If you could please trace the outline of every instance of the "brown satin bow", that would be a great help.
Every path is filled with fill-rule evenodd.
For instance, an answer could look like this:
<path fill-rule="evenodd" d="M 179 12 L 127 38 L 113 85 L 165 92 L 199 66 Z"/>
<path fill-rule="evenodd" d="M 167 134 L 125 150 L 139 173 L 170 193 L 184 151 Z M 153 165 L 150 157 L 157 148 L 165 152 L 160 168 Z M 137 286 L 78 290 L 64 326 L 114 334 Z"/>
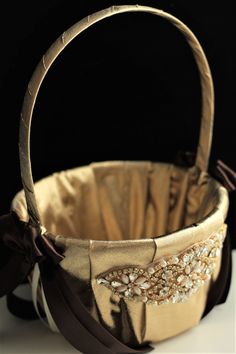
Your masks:
<path fill-rule="evenodd" d="M 36 262 L 41 262 L 44 260 L 50 260 L 55 264 L 59 263 L 64 257 L 58 253 L 47 238 L 41 234 L 39 229 L 19 220 L 16 214 L 13 212 L 0 218 L 0 293 L 0 297 L 7 294 L 11 293 L 27 276 Z"/>
<path fill-rule="evenodd" d="M 27 223 L 20 221 L 17 214 L 13 213 L 0 217 L 0 297 L 10 293 L 22 282 L 32 269 L 37 261 L 39 265 L 41 280 L 49 308 L 52 314 L 57 326 L 66 339 L 76 348 L 86 354 L 143 354 L 152 351 L 151 346 L 146 346 L 139 350 L 128 347 L 117 339 L 93 318 L 81 301 L 78 295 L 71 290 L 70 285 L 70 276 L 58 263 L 64 258 L 55 248 L 51 241 L 48 238 L 41 234 L 40 229 Z"/>

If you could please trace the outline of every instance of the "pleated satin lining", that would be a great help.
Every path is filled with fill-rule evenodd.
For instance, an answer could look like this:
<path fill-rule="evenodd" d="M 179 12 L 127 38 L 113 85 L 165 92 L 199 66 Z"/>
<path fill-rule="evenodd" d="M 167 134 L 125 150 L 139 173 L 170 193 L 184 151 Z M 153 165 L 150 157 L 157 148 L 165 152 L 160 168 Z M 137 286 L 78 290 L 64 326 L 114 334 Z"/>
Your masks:
<path fill-rule="evenodd" d="M 94 163 L 88 166 L 57 173 L 36 183 L 36 194 L 43 226 L 52 233 L 80 239 L 109 240 L 116 240 L 137 239 L 163 235 L 184 227 L 198 221 L 209 213 L 217 203 L 217 184 L 207 177 L 197 186 L 197 173 L 195 167 L 187 169 L 164 163 L 116 161 L 114 162 Z M 13 206 L 22 220 L 28 220 L 23 193 L 21 191 L 13 202 Z"/>

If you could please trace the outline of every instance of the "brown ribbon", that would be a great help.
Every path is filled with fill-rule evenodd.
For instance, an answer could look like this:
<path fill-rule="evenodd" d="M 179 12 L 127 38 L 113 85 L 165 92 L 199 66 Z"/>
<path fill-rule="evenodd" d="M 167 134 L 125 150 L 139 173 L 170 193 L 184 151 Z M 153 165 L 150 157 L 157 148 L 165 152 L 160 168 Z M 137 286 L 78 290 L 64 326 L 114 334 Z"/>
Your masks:
<path fill-rule="evenodd" d="M 233 170 L 221 160 L 217 158 L 217 160 L 210 164 L 209 170 L 209 174 L 216 179 L 230 192 L 235 191 L 236 187 L 236 172 Z M 176 156 L 175 160 L 175 164 L 179 166 L 190 167 L 194 165 L 196 157 L 195 153 L 191 152 L 181 151 L 179 151 Z"/>
<path fill-rule="evenodd" d="M 13 212 L 0 218 L 0 297 L 11 293 L 25 278 L 29 274 L 36 262 L 38 262 L 41 274 L 41 278 L 47 302 L 55 322 L 60 331 L 69 342 L 77 349 L 86 354 L 96 353 L 99 354 L 142 354 L 150 352 L 153 349 L 147 345 L 139 349 L 134 349 L 127 346 L 116 338 L 99 323 L 93 318 L 81 301 L 78 295 L 72 292 L 70 285 L 70 276 L 59 264 L 63 257 L 55 248 L 51 241 L 40 233 L 40 229 L 27 223 L 20 221 L 15 213 Z"/>
<path fill-rule="evenodd" d="M 23 281 L 30 272 L 36 262 L 41 262 L 48 258 L 52 260 L 54 264 L 58 263 L 64 258 L 55 249 L 46 237 L 40 234 L 40 232 L 37 228 L 19 220 L 16 214 L 12 212 L 13 213 L 0 217 L 0 297 L 10 293 Z"/>
<path fill-rule="evenodd" d="M 212 171 L 213 176 L 221 182 L 229 192 L 234 191 L 236 188 L 236 172 L 235 172 L 227 165 L 222 161 L 221 160 L 217 160 L 215 166 L 213 166 Z"/>

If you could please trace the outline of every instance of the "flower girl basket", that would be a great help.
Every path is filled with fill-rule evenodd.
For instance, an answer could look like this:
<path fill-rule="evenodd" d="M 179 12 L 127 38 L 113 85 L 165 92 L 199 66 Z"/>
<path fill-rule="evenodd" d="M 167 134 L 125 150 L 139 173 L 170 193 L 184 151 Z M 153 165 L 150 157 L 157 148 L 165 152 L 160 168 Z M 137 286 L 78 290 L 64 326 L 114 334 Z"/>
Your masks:
<path fill-rule="evenodd" d="M 62 34 L 41 59 L 29 83 L 25 96 L 21 115 L 19 148 L 22 180 L 24 191 L 19 192 L 13 200 L 10 214 L 1 218 L 1 246 L 5 256 L 1 261 L 1 295 L 8 294 L 27 276 L 30 280 L 34 304 L 39 317 L 54 331 L 59 331 L 71 344 L 84 353 L 110 354 L 115 353 L 144 353 L 151 350 L 150 343 L 161 341 L 186 331 L 199 323 L 200 319 L 208 313 L 214 305 L 223 301 L 229 278 L 229 266 L 224 252 L 228 249 L 225 219 L 228 211 L 228 193 L 225 187 L 207 172 L 212 138 L 214 107 L 214 98 L 212 78 L 206 57 L 198 41 L 190 29 L 174 16 L 155 8 L 134 5 L 112 7 L 93 14 L 80 21 Z M 172 164 L 147 161 L 115 161 L 95 163 L 86 166 L 60 172 L 33 183 L 30 156 L 30 126 L 35 103 L 41 84 L 52 64 L 67 45 L 82 32 L 94 24 L 108 17 L 128 12 L 143 12 L 163 18 L 173 24 L 183 35 L 191 48 L 199 71 L 202 94 L 202 110 L 200 131 L 195 163 L 193 167 L 182 167 Z"/>

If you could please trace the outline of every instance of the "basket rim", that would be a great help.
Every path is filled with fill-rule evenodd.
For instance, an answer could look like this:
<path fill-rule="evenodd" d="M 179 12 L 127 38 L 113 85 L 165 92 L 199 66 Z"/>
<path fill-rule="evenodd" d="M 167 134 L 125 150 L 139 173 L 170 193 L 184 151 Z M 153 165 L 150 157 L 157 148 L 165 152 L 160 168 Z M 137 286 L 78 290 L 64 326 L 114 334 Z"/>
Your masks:
<path fill-rule="evenodd" d="M 107 240 L 100 240 L 89 238 L 79 238 L 71 236 L 67 236 L 62 234 L 53 234 L 42 225 L 40 227 L 43 234 L 54 241 L 67 245 L 71 244 L 76 245 L 82 245 L 91 242 L 108 246 L 112 244 L 114 245 L 118 245 L 130 243 L 135 244 L 149 242 L 153 242 L 154 240 L 158 240 L 158 242 L 164 243 L 168 242 L 172 243 L 174 239 L 178 241 L 182 236 L 187 237 L 191 234 L 194 234 L 197 229 L 202 229 L 203 238 L 204 240 L 204 235 L 208 235 L 214 232 L 224 224 L 227 215 L 229 204 L 229 198 L 227 189 L 222 184 L 209 174 L 208 175 L 210 180 L 217 185 L 216 190 L 218 194 L 217 196 L 218 200 L 214 208 L 206 216 L 191 224 L 177 230 L 157 236 L 149 237 L 145 237 L 137 239 Z M 49 179 L 53 178 L 53 176 L 76 170 L 85 168 L 92 165 L 103 165 L 104 167 L 113 165 L 114 166 L 122 164 L 120 163 L 134 164 L 147 163 L 163 165 L 168 165 L 177 166 L 172 163 L 145 161 L 147 160 L 139 161 L 116 160 L 114 161 L 108 161 L 91 163 L 90 165 L 75 167 L 69 169 L 56 172 L 37 181 L 35 184 L 36 190 L 38 184 Z M 24 205 L 21 205 L 25 210 L 27 216 L 27 210 L 26 201 L 24 195 L 24 191 L 23 189 L 17 193 L 13 199 L 11 205 L 11 211 L 15 212 L 22 221 L 27 222 L 26 217 L 23 217 L 18 203 L 20 198 L 23 197 Z M 195 170 L 197 166 L 189 167 L 176 166 L 185 170 Z"/>

